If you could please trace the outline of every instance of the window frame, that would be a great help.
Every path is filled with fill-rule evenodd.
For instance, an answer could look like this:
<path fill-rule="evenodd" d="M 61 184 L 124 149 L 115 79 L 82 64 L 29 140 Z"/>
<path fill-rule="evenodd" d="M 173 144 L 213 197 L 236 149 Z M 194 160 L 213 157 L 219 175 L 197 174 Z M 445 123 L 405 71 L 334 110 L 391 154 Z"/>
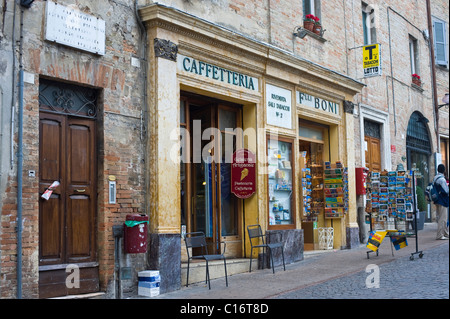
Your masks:
<path fill-rule="evenodd" d="M 420 75 L 419 57 L 418 46 L 418 40 L 410 35 L 408 43 L 409 47 L 410 60 L 411 74 L 416 74 Z"/>
<path fill-rule="evenodd" d="M 434 56 L 436 65 L 444 66 L 448 68 L 448 52 L 447 45 L 448 47 L 447 38 L 447 29 L 446 22 L 442 20 L 435 17 L 432 18 L 433 28 L 433 41 L 435 57 Z M 441 23 L 442 27 L 442 33 L 443 42 L 437 40 L 437 31 L 436 33 L 437 28 L 436 25 Z M 438 46 L 439 44 L 443 45 L 444 51 L 444 59 L 442 60 L 438 59 Z"/>
<path fill-rule="evenodd" d="M 292 184 L 292 188 L 290 196 L 290 208 L 291 224 L 275 224 L 277 225 L 270 224 L 270 211 L 269 180 L 269 174 L 267 174 L 267 189 L 266 187 L 267 195 L 267 224 L 268 230 L 276 230 L 295 229 L 297 224 L 297 218 L 296 205 L 297 201 L 296 196 L 296 180 L 295 182 L 296 174 L 296 167 L 295 162 L 296 158 L 295 153 L 295 145 L 296 139 L 291 137 L 278 136 L 276 140 L 279 142 L 283 142 L 291 145 L 291 154 L 290 161 L 291 167 L 290 171 Z M 271 134 L 266 134 L 266 156 L 269 156 L 269 141 L 271 138 Z"/>
<path fill-rule="evenodd" d="M 363 31 L 363 39 L 364 45 L 368 45 L 376 43 L 376 28 L 371 25 L 367 26 L 366 22 L 371 13 L 372 13 L 373 9 L 370 11 L 367 9 L 370 7 L 367 3 L 363 2 L 361 4 L 362 19 Z"/>
<path fill-rule="evenodd" d="M 307 14 L 312 14 L 317 17 L 319 17 L 321 23 L 322 23 L 321 10 L 321 0 L 303 0 L 303 18 L 305 19 Z M 307 11 L 307 8 L 311 9 Z"/>

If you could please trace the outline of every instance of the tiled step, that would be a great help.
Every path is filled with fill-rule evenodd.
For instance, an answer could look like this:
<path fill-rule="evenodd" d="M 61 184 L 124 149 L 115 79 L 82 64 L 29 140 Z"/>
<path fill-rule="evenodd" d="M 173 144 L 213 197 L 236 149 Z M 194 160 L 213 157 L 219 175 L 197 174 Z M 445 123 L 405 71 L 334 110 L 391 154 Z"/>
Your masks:
<path fill-rule="evenodd" d="M 205 282 L 206 278 L 206 261 L 191 261 L 190 265 L 189 278 L 189 284 L 194 283 L 201 282 Z M 241 258 L 241 259 L 226 259 L 227 267 L 227 272 L 228 276 L 239 273 L 248 272 L 249 268 L 250 259 Z M 209 262 L 209 267 L 210 279 L 220 278 L 225 276 L 224 265 L 223 260 Z M 181 281 L 183 286 L 186 286 L 187 264 L 183 262 L 181 269 Z"/>

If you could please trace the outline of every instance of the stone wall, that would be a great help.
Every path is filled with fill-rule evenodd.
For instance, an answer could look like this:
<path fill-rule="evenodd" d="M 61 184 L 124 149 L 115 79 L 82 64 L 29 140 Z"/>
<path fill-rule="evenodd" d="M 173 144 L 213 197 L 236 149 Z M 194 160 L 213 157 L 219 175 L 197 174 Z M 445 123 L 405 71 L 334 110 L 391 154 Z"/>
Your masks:
<path fill-rule="evenodd" d="M 19 22 L 21 8 L 23 12 L 23 68 L 29 79 L 24 88 L 24 97 L 23 226 L 23 298 L 38 298 L 39 232 L 38 186 L 39 178 L 39 116 L 38 93 L 40 78 L 92 87 L 100 91 L 97 122 L 98 134 L 98 212 L 96 218 L 97 254 L 100 267 L 100 284 L 103 291 L 113 279 L 114 269 L 114 239 L 112 235 L 112 226 L 123 222 L 127 213 L 144 213 L 145 189 L 144 153 L 145 137 L 144 78 L 142 74 L 144 62 L 140 63 L 141 67 L 131 66 L 132 59 L 141 60 L 143 40 L 135 15 L 134 1 L 129 0 L 113 1 L 64 1 L 60 4 L 106 20 L 106 54 L 101 56 L 43 40 L 46 1 L 35 1 L 29 10 L 18 6 L 14 14 L 14 0 L 4 2 L 5 24 L 0 35 L 0 46 L 6 53 L 0 60 L 2 79 L 2 87 L 8 94 L 2 97 L 2 123 L 10 125 L 12 86 L 3 87 L 3 78 L 11 79 L 12 69 L 10 64 L 12 60 L 12 20 L 16 20 L 15 40 L 19 40 Z M 0 290 L 1 298 L 13 298 L 16 293 L 16 250 L 17 236 L 15 231 L 17 208 L 17 138 L 15 135 L 13 167 L 9 169 L 9 154 L 2 152 L 2 165 L 0 249 L 1 253 L 0 287 L 10 287 Z M 117 184 L 117 204 L 108 204 L 108 180 L 111 175 L 115 176 Z M 8 138 L 1 138 L 2 144 L 7 150 Z M 36 177 L 28 177 L 29 170 L 36 171 Z M 16 68 L 19 68 L 19 55 L 16 55 Z M 17 120 L 17 97 L 15 115 Z"/>

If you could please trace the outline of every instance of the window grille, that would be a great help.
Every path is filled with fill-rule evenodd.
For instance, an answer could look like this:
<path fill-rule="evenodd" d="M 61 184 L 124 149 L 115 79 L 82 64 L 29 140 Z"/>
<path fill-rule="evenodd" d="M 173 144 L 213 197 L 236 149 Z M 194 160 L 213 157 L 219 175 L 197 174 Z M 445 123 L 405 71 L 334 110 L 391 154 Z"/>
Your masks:
<path fill-rule="evenodd" d="M 39 106 L 40 110 L 53 113 L 69 115 L 95 119 L 97 116 L 97 93 L 95 89 L 64 83 L 56 82 L 45 79 L 40 79 L 39 92 Z"/>
<path fill-rule="evenodd" d="M 406 143 L 407 147 L 417 151 L 421 151 L 426 153 L 431 154 L 431 143 L 426 124 L 429 121 L 418 112 L 414 112 L 411 117 L 408 124 L 407 132 L 407 136 Z"/>

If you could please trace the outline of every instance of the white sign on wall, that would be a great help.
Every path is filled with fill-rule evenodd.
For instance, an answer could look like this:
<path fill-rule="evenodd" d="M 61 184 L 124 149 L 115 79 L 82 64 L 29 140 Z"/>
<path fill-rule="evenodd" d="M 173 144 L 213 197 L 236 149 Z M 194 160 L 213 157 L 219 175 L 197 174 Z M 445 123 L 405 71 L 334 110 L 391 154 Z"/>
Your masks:
<path fill-rule="evenodd" d="M 72 47 L 101 55 L 105 55 L 105 21 L 96 17 L 47 0 L 46 13 L 45 39 L 51 41 Z"/>
<path fill-rule="evenodd" d="M 266 100 L 267 120 L 267 124 L 285 128 L 292 129 L 292 91 L 268 84 L 266 84 Z"/>
<path fill-rule="evenodd" d="M 338 103 L 326 100 L 298 91 L 297 92 L 297 103 L 312 108 L 316 109 L 318 111 L 336 115 L 340 115 L 340 104 Z"/>

